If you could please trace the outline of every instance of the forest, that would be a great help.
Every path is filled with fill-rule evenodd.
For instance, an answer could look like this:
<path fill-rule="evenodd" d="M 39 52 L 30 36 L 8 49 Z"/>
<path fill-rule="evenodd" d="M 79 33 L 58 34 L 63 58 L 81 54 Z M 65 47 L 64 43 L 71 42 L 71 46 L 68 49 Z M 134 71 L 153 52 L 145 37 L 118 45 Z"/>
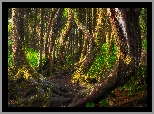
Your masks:
<path fill-rule="evenodd" d="M 8 107 L 147 107 L 147 8 L 9 8 L 8 11 Z"/>

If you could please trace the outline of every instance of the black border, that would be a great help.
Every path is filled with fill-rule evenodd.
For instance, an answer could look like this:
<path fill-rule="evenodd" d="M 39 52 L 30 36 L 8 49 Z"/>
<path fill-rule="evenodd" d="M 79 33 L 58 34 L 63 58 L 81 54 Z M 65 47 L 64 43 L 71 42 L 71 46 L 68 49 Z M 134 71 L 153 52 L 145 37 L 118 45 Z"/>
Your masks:
<path fill-rule="evenodd" d="M 2 70 L 3 68 L 2 77 L 2 112 L 152 112 L 152 54 L 151 56 L 152 48 L 152 2 L 84 2 L 86 3 L 80 2 L 2 2 L 2 59 L 3 57 L 2 61 Z M 65 107 L 66 108 L 57 107 L 51 108 L 53 107 L 8 107 L 8 99 L 7 95 L 8 81 L 7 72 L 8 67 L 5 62 L 9 60 L 5 60 L 8 56 L 8 52 L 4 49 L 8 49 L 8 42 L 7 38 L 8 32 L 7 34 L 8 29 L 7 27 L 8 21 L 7 17 L 9 17 L 5 14 L 8 14 L 8 8 L 14 7 L 19 8 L 37 7 L 39 8 L 46 7 L 44 8 L 51 7 L 57 7 L 57 8 L 62 5 L 61 4 L 66 7 L 79 7 L 83 8 L 86 6 L 87 8 L 98 7 L 102 7 L 106 8 L 109 7 L 121 7 L 119 8 L 126 7 L 132 8 L 135 7 L 140 7 L 147 8 L 148 17 L 147 20 L 148 20 L 147 27 L 147 58 L 148 56 L 147 65 L 148 63 L 147 70 L 148 68 L 147 75 L 148 79 L 147 86 L 148 92 L 147 103 L 147 107 L 99 107 L 83 108 L 69 107 L 71 108 Z"/>

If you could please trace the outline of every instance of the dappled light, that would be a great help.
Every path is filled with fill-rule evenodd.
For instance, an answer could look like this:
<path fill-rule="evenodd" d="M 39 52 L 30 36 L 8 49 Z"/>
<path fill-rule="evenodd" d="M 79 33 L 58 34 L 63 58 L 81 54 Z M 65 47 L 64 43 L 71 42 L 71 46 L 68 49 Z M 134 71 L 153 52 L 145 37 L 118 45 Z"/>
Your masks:
<path fill-rule="evenodd" d="M 9 8 L 8 27 L 8 106 L 11 107 L 147 107 L 147 23 L 147 8 Z"/>

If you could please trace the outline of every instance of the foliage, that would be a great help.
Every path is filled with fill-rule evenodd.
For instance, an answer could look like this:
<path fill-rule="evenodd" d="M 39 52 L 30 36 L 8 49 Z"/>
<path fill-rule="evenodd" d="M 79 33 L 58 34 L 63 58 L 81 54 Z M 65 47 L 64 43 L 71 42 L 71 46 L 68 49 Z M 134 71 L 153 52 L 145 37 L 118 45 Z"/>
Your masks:
<path fill-rule="evenodd" d="M 87 76 L 92 78 L 98 76 L 102 76 L 103 73 L 106 73 L 107 69 L 108 70 L 113 66 L 116 59 L 116 55 L 117 49 L 115 43 L 114 45 L 113 52 L 109 52 L 109 44 L 107 43 L 105 43 L 102 47 L 100 51 L 93 64 L 89 70 L 89 73 L 88 71 Z"/>
<path fill-rule="evenodd" d="M 102 102 L 100 103 L 102 103 L 104 107 L 108 107 L 109 105 L 109 101 L 105 99 L 104 99 L 100 101 Z"/>
<path fill-rule="evenodd" d="M 84 77 L 83 81 L 84 80 L 88 83 L 97 80 L 98 82 L 102 78 L 105 73 L 109 71 L 109 70 L 115 63 L 117 51 L 117 48 L 115 44 L 114 45 L 112 51 L 109 51 L 110 45 L 109 43 L 105 43 L 101 48 L 101 49 L 92 65 L 86 74 L 82 74 L 80 71 L 82 71 L 82 69 L 77 69 L 79 70 L 78 74 L 76 75 L 80 78 L 79 82 Z M 129 82 L 119 88 L 119 90 L 128 90 L 128 95 L 132 95 L 133 94 L 137 91 L 141 91 L 146 89 L 147 85 L 145 83 L 142 87 L 139 83 L 141 79 L 146 77 L 146 71 L 145 67 L 141 66 L 140 66 L 137 74 L 139 78 L 136 78 L 136 76 L 133 76 Z M 27 8 L 26 11 L 26 17 L 28 21 L 25 25 L 27 24 L 27 27 L 24 27 L 29 29 L 26 30 L 27 35 L 25 39 L 30 39 L 34 32 L 33 31 L 35 26 L 35 22 L 36 20 L 36 28 L 38 27 L 39 29 L 39 23 L 41 16 L 40 14 L 39 16 L 40 11 L 36 12 L 37 11 L 32 8 Z M 146 25 L 147 10 L 146 8 L 142 8 L 140 19 L 140 21 L 141 33 L 143 37 L 142 40 L 142 46 L 146 51 L 147 49 L 147 41 L 145 37 L 147 35 L 145 35 L 147 30 Z M 32 48 L 25 48 L 24 50 L 26 57 L 26 58 L 32 67 L 36 68 L 38 67 L 39 53 L 35 50 Z M 55 64 L 54 65 L 63 70 L 63 71 L 69 69 L 68 67 L 73 67 L 74 61 L 73 56 L 73 54 L 66 55 L 66 62 L 63 66 L 59 66 Z M 27 80 L 29 76 L 33 75 L 34 77 L 34 72 L 32 75 L 28 69 L 30 69 L 29 68 L 21 68 L 23 69 L 18 69 L 18 71 L 14 76 L 18 77 L 18 76 L 22 77 L 26 80 Z M 64 7 L 63 14 L 63 18 L 61 22 L 62 23 L 67 20 L 68 13 L 68 9 Z M 10 18 L 8 25 L 8 36 L 11 36 L 12 26 L 11 22 L 13 21 Z M 10 52 L 10 50 L 8 50 L 8 66 L 12 66 L 12 56 Z M 40 96 L 36 96 L 35 100 L 39 100 L 39 99 L 48 101 L 48 95 L 41 96 L 40 94 Z M 104 99 L 100 102 L 102 103 L 104 107 L 108 107 L 110 102 L 106 99 Z M 88 103 L 87 103 L 86 107 L 95 107 L 96 105 L 92 102 Z M 36 29 L 35 41 L 38 38 L 40 30 Z M 74 18 L 80 19 L 74 8 L 74 14 L 75 14 Z M 31 104 L 33 102 L 31 101 L 26 101 L 25 104 L 20 104 L 20 106 L 23 105 Z M 20 87 L 24 88 L 25 87 L 27 86 L 26 83 L 21 83 Z M 47 21 L 43 22 L 45 28 L 48 26 Z M 99 38 L 97 38 L 98 42 L 96 40 L 97 46 L 99 46 Z M 12 42 L 9 39 L 8 44 L 8 46 L 10 46 Z M 75 43 L 70 40 L 71 39 L 70 37 L 68 41 L 71 41 L 71 45 Z M 30 44 L 31 40 L 27 41 L 26 45 Z M 51 87 L 47 87 L 49 88 L 45 88 L 51 92 Z M 43 54 L 43 64 L 45 61 L 45 57 Z M 61 46 L 58 46 L 55 42 L 56 46 L 56 50 L 57 49 Z M 55 54 L 55 57 L 58 58 L 59 54 Z M 84 21 L 80 23 L 82 24 L 81 25 L 85 22 Z M 44 35 L 45 33 L 49 31 L 44 31 Z M 50 74 L 54 76 L 54 73 Z M 35 21 L 36 16 L 37 18 Z M 13 90 L 13 88 L 10 89 Z M 89 28 L 91 27 L 86 27 Z M 59 34 L 61 33 L 60 31 Z"/>
<path fill-rule="evenodd" d="M 8 35 L 10 38 L 12 31 L 12 20 L 11 18 L 8 22 Z"/>
<path fill-rule="evenodd" d="M 95 105 L 92 101 L 91 103 L 87 103 L 86 106 L 87 107 L 95 107 Z"/>
<path fill-rule="evenodd" d="M 142 66 L 140 66 L 137 73 L 137 77 L 135 76 L 132 77 L 129 82 L 122 86 L 117 89 L 122 90 L 127 90 L 128 91 L 128 95 L 130 96 L 134 94 L 135 92 L 140 91 L 146 90 L 147 85 L 146 85 L 144 81 L 143 83 L 143 79 L 146 78 L 146 68 Z"/>
<path fill-rule="evenodd" d="M 12 41 L 10 40 L 8 40 L 8 45 L 9 47 L 12 43 Z"/>
<path fill-rule="evenodd" d="M 139 23 L 140 21 L 141 33 L 142 38 L 143 36 L 142 41 L 142 46 L 146 51 L 147 49 L 147 43 L 146 39 L 147 29 L 147 9 L 146 8 L 142 8 L 140 18 L 140 19 Z"/>
<path fill-rule="evenodd" d="M 73 55 L 71 54 L 66 57 L 66 61 L 68 65 L 72 65 L 73 63 Z"/>
<path fill-rule="evenodd" d="M 8 50 L 8 67 L 12 66 L 12 56 L 10 52 L 10 50 Z M 8 45 L 9 47 L 12 43 L 12 41 L 10 40 L 8 40 Z"/>
<path fill-rule="evenodd" d="M 101 75 L 103 75 L 107 72 L 108 72 L 109 69 L 112 68 L 115 63 L 117 51 L 117 48 L 115 44 L 114 45 L 112 51 L 113 52 L 109 52 L 109 47 L 111 46 L 107 43 L 103 44 L 103 45 L 99 53 L 95 59 L 94 62 L 90 68 L 87 73 L 83 74 L 79 71 L 82 71 L 82 69 L 78 69 L 73 77 L 74 82 L 73 80 L 74 83 L 76 81 L 74 80 L 79 80 L 81 83 L 86 84 L 90 84 L 97 83 L 95 82 L 102 80 L 100 79 L 105 78 Z"/>
<path fill-rule="evenodd" d="M 145 66 L 141 66 L 143 65 L 139 66 L 138 73 L 137 71 L 137 76 L 133 76 L 130 80 L 130 81 L 117 89 L 127 91 L 128 95 L 127 93 L 127 96 L 133 96 L 137 91 L 142 92 L 140 91 L 145 91 L 147 89 L 147 85 L 145 81 L 144 83 L 143 80 L 145 80 L 147 71 L 146 70 Z M 147 23 L 146 25 L 147 21 L 146 22 L 147 18 L 147 10 L 146 8 L 142 8 L 140 18 L 141 35 L 143 37 L 142 40 L 142 48 L 145 50 L 147 50 L 147 42 L 146 38 L 147 26 L 146 27 Z M 106 102 L 106 105 L 107 107 L 107 103 L 106 100 L 107 101 L 108 100 L 104 99 L 101 101 L 104 102 L 103 105 L 104 107 L 105 102 Z M 112 94 L 115 94 L 115 91 L 112 91 Z"/>
<path fill-rule="evenodd" d="M 147 25 L 146 27 L 147 23 L 147 8 L 142 8 L 140 18 L 140 22 L 139 20 L 140 24 L 141 30 L 142 33 L 146 33 L 147 29 Z"/>
<path fill-rule="evenodd" d="M 37 51 L 31 48 L 25 48 L 26 56 L 26 57 L 28 61 L 32 67 L 37 68 L 38 64 L 39 56 L 38 57 L 39 53 Z M 42 57 L 42 61 L 44 64 L 45 60 L 45 55 L 43 55 Z"/>
<path fill-rule="evenodd" d="M 67 8 L 64 8 L 63 15 L 63 17 L 67 17 L 68 13 Z"/>
<path fill-rule="evenodd" d="M 147 50 L 147 43 L 146 39 L 143 39 L 142 42 L 142 46 L 144 50 Z"/>

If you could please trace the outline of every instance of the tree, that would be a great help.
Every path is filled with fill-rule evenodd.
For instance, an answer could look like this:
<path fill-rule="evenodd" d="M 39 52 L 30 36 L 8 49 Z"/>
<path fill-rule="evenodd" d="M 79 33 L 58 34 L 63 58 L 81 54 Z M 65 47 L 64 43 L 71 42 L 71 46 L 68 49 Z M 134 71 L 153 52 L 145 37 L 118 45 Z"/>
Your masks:
<path fill-rule="evenodd" d="M 70 49 L 66 46 L 69 45 L 74 49 L 76 49 L 73 47 L 75 40 L 73 39 L 67 39 L 66 36 L 69 36 L 71 31 L 71 23 L 74 27 L 76 23 L 76 26 L 81 30 L 78 34 L 79 38 L 77 43 L 84 44 L 85 42 L 85 45 L 78 47 L 81 54 L 79 60 L 75 65 L 75 70 L 71 80 L 75 80 L 78 84 L 77 88 L 70 86 L 66 86 L 54 83 L 54 82 L 46 79 L 27 63 L 27 67 L 21 67 L 24 71 L 19 72 L 27 76 L 26 81 L 30 82 L 24 88 L 28 91 L 20 92 L 23 96 L 18 102 L 13 104 L 9 104 L 9 106 L 21 106 L 21 104 L 24 106 L 37 106 L 58 107 L 84 107 L 88 102 L 92 102 L 97 103 L 102 99 L 106 97 L 110 92 L 119 86 L 125 84 L 132 76 L 136 74 L 139 65 L 139 61 L 141 57 L 141 36 L 139 22 L 140 8 L 114 8 L 104 9 L 100 8 L 96 9 L 73 9 L 69 8 L 67 9 L 59 8 L 55 13 L 51 13 L 54 15 L 48 26 L 49 26 L 47 33 L 49 36 L 46 48 L 49 46 L 46 51 L 48 55 L 48 66 L 47 71 L 52 72 L 55 56 L 57 56 L 57 60 L 63 63 L 56 65 L 63 65 L 69 66 L 66 61 L 62 53 Z M 115 39 L 114 37 L 118 51 L 115 65 L 103 76 L 104 78 L 92 85 L 88 86 L 80 84 L 81 75 L 87 73 L 89 69 L 92 65 L 103 44 L 106 42 L 106 31 L 110 35 L 112 31 L 114 31 Z M 84 11 L 82 15 L 87 15 L 86 18 L 94 24 L 89 24 L 83 20 L 80 20 L 80 16 L 78 16 L 80 10 Z M 105 31 L 101 26 L 105 27 L 108 25 L 104 23 L 110 19 L 111 26 Z M 94 15 L 93 11 L 98 13 L 97 19 L 96 17 L 95 20 L 88 18 L 89 16 Z M 66 20 L 62 20 L 62 12 L 68 13 Z M 41 20 L 42 24 L 43 14 L 45 13 L 41 13 Z M 65 27 L 61 27 L 65 21 L 66 21 Z M 68 42 L 68 43 L 65 47 L 63 42 Z M 30 89 L 28 88 L 34 85 L 34 88 Z M 111 38 L 108 42 L 113 42 Z M 75 55 L 74 52 L 71 52 L 72 55 Z M 18 41 L 15 45 L 19 45 Z M 108 10 L 108 17 L 106 16 Z M 18 11 L 22 10 L 17 8 Z M 86 43 L 87 42 L 90 44 L 86 45 Z M 96 31 L 94 33 L 94 27 Z M 86 37 L 80 37 L 84 35 Z M 67 57 L 69 54 L 68 55 L 65 53 Z M 18 80 L 20 79 L 17 79 L 16 84 Z M 31 96 L 33 95 L 33 97 L 28 97 Z M 15 25 L 17 26 L 17 22 Z M 111 32 L 111 28 L 113 29 Z M 40 54 L 42 53 L 40 50 Z M 15 91 L 19 91 L 18 89 Z M 29 102 L 29 104 L 26 103 Z"/>
<path fill-rule="evenodd" d="M 44 29 L 43 25 L 44 27 L 43 23 L 44 24 L 43 20 L 45 19 L 43 17 L 44 13 L 44 9 L 41 8 L 40 11 L 41 9 L 41 22 L 40 20 L 41 24 L 40 23 L 41 27 L 40 38 L 39 45 L 40 49 L 38 50 L 40 51 L 39 56 L 39 68 L 40 72 L 42 68 L 42 56 L 43 46 L 44 48 L 43 43 L 43 27 Z"/>
<path fill-rule="evenodd" d="M 21 66 L 24 62 L 23 63 L 24 59 L 24 55 L 22 49 L 23 45 L 22 45 L 24 37 L 24 24 L 23 26 L 24 22 L 24 9 L 12 8 L 12 12 L 13 24 L 13 30 L 12 37 L 13 45 L 12 43 L 13 53 L 13 66 L 17 67 L 17 68 Z"/>

